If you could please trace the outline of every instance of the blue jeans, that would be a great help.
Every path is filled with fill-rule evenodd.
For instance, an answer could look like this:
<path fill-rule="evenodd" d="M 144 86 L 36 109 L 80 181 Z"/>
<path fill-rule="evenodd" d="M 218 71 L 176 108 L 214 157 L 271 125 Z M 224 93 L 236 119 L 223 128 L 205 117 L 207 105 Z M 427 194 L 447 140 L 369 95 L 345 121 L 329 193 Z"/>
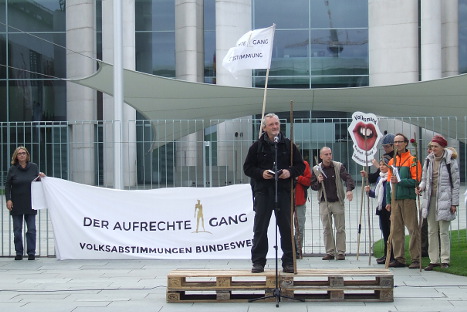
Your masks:
<path fill-rule="evenodd" d="M 23 229 L 23 217 L 27 227 L 26 237 L 27 255 L 35 255 L 36 247 L 36 228 L 35 219 L 36 215 L 28 214 L 23 215 L 12 215 L 13 223 L 14 240 L 16 255 L 23 255 L 24 251 L 23 244 L 23 239 L 22 235 Z"/>

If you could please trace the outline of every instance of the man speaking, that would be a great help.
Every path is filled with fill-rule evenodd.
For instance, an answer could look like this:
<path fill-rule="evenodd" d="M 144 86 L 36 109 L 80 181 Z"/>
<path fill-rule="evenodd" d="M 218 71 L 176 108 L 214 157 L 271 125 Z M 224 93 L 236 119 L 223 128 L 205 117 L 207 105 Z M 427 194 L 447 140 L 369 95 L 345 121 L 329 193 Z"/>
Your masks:
<path fill-rule="evenodd" d="M 283 272 L 294 273 L 291 230 L 291 213 L 290 208 L 291 180 L 302 174 L 305 168 L 302 158 L 296 146 L 281 133 L 279 117 L 275 114 L 269 113 L 262 119 L 262 129 L 263 133 L 259 139 L 250 147 L 243 167 L 244 173 L 252 179 L 255 216 L 253 230 L 253 244 L 251 252 L 252 258 L 252 273 L 258 273 L 263 272 L 269 247 L 267 233 L 272 212 L 275 208 L 275 177 L 274 170 L 278 171 L 277 192 L 277 210 L 275 214 L 281 238 L 281 248 L 283 252 L 282 261 Z M 293 160 L 291 163 L 291 149 L 293 149 Z"/>

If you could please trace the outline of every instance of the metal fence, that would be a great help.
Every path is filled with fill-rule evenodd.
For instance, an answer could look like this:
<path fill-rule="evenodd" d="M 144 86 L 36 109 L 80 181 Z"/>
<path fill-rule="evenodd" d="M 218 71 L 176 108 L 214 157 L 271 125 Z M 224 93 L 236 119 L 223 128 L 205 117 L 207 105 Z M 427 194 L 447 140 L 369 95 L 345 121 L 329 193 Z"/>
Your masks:
<path fill-rule="evenodd" d="M 1 227 L 0 256 L 15 255 L 12 236 L 12 224 L 7 211 L 3 191 L 12 153 L 17 146 L 24 145 L 30 152 L 32 161 L 38 164 L 41 170 L 50 176 L 103 187 L 114 187 L 114 157 L 117 146 L 121 150 L 124 188 L 129 190 L 174 187 L 214 187 L 236 184 L 249 183 L 249 178 L 243 174 L 243 163 L 249 147 L 258 136 L 260 120 L 248 118 L 241 118 L 233 120 L 139 120 L 120 125 L 123 130 L 122 142 L 114 142 L 115 121 L 56 122 L 20 122 L 0 123 L 0 161 Z M 354 200 L 346 205 L 347 253 L 368 253 L 372 242 L 381 238 L 378 222 L 373 213 L 373 207 L 363 209 L 361 186 L 360 167 L 352 160 L 353 144 L 348 132 L 351 118 L 296 118 L 293 123 L 293 139 L 306 159 L 313 165 L 321 147 L 328 146 L 332 149 L 334 159 L 342 162 L 355 179 L 358 186 L 354 193 Z M 394 133 L 401 132 L 411 137 L 416 133 L 421 159 L 426 156 L 425 147 L 434 133 L 431 129 L 435 118 L 406 118 L 380 118 L 378 122 L 380 130 Z M 311 255 L 324 253 L 322 233 L 315 192 L 309 191 L 309 200 L 307 204 L 307 220 L 305 228 L 304 253 Z M 37 253 L 41 256 L 55 256 L 53 231 L 47 210 L 38 213 L 37 221 L 38 227 Z M 465 163 L 467 130 L 449 138 L 449 145 L 457 149 L 463 195 L 465 190 L 466 168 Z M 452 229 L 465 228 L 467 215 L 463 198 L 457 218 L 452 224 Z M 454 117 L 438 117 L 448 128 L 456 128 L 465 121 Z M 291 137 L 291 123 L 284 119 L 282 123 L 282 131 Z M 358 235 L 359 223 L 364 230 Z M 360 235 L 361 246 L 357 245 Z"/>

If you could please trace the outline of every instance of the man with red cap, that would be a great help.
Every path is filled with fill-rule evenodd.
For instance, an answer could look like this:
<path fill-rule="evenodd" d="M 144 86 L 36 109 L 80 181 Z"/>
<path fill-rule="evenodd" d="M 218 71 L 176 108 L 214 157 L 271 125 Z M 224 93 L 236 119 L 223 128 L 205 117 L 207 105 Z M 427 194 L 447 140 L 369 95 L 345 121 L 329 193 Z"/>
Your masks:
<path fill-rule="evenodd" d="M 457 154 L 451 149 L 447 148 L 447 142 L 445 138 L 440 135 L 435 135 L 431 141 L 431 147 L 432 151 L 427 157 L 424 164 L 421 182 L 416 191 L 418 194 L 423 193 L 422 208 L 422 216 L 428 220 L 428 251 L 430 263 L 424 270 L 431 271 L 435 267 L 440 266 L 443 268 L 448 268 L 450 264 L 450 241 L 449 232 L 450 222 L 455 219 L 457 208 L 459 204 L 459 188 L 460 182 L 458 166 L 456 160 Z"/>
<path fill-rule="evenodd" d="M 444 150 L 445 147 L 447 147 L 447 141 L 443 136 L 439 135 L 435 135 L 432 139 L 431 142 L 434 142 L 441 146 Z M 432 147 L 433 149 L 433 146 Z"/>

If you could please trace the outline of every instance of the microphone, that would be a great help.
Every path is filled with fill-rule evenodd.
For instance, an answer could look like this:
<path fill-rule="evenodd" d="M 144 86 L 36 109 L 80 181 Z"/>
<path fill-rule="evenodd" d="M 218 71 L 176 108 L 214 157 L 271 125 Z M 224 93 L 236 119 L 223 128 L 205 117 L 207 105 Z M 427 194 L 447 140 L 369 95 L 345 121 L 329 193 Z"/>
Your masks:
<path fill-rule="evenodd" d="M 279 138 L 280 137 L 276 136 L 274 138 L 274 143 L 278 143 L 279 142 Z"/>

